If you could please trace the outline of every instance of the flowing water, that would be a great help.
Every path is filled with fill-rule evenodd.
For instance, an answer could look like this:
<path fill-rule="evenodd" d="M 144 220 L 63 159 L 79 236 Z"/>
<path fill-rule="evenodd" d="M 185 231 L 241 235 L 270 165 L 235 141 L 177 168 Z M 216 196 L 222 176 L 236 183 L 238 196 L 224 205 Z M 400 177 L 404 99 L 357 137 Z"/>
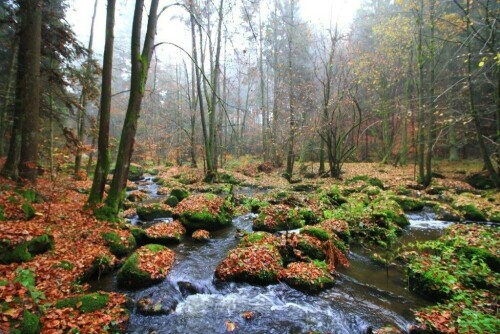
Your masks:
<path fill-rule="evenodd" d="M 128 333 L 227 333 L 228 326 L 236 326 L 232 333 L 306 333 L 312 331 L 324 333 L 365 333 L 368 327 L 376 328 L 391 324 L 405 331 L 413 320 L 411 310 L 428 304 L 406 289 L 402 270 L 396 267 L 385 268 L 371 261 L 368 252 L 360 248 L 352 249 L 349 257 L 351 264 L 349 268 L 340 270 L 334 287 L 316 295 L 306 295 L 283 284 L 264 286 L 255 286 L 244 283 L 223 283 L 214 281 L 214 270 L 230 249 L 237 245 L 236 228 L 251 231 L 253 215 L 247 214 L 234 219 L 231 227 L 212 233 L 210 242 L 203 244 L 193 242 L 188 238 L 180 244 L 172 247 L 176 254 L 176 261 L 169 276 L 164 282 L 146 289 L 135 291 L 123 291 L 118 288 L 114 274 L 105 277 L 91 286 L 95 290 L 120 291 L 125 293 L 135 302 L 145 296 L 175 311 L 165 315 L 145 316 L 132 309 Z M 409 215 L 411 224 L 400 239 L 402 243 L 439 238 L 448 223 L 438 221 L 428 212 Z M 246 321 L 242 314 L 247 311 L 255 312 L 253 318 Z M 188 282 L 190 289 L 184 288 Z"/>

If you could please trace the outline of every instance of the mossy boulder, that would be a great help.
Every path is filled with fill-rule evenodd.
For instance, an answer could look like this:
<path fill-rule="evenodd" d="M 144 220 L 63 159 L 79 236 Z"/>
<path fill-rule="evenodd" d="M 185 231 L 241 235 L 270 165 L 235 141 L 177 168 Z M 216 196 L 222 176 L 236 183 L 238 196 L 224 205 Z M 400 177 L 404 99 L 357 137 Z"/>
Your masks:
<path fill-rule="evenodd" d="M 465 178 L 465 181 L 473 187 L 479 189 L 485 190 L 490 189 L 494 189 L 495 187 L 494 183 L 487 172 L 483 170 L 483 172 L 476 173 L 469 175 Z"/>
<path fill-rule="evenodd" d="M 334 282 L 334 279 L 328 271 L 328 267 L 326 263 L 321 261 L 315 261 L 313 262 L 296 262 L 290 263 L 286 269 L 281 272 L 281 279 L 294 288 L 309 293 L 316 293 L 329 288 L 333 286 Z"/>
<path fill-rule="evenodd" d="M 320 213 L 316 211 L 311 208 L 300 208 L 299 211 L 299 215 L 306 225 L 313 225 L 318 223 L 321 219 L 322 218 Z"/>
<path fill-rule="evenodd" d="M 372 220 L 379 225 L 388 227 L 389 224 L 394 224 L 400 227 L 404 227 L 410 225 L 408 218 L 404 214 L 404 212 L 400 205 L 394 200 L 389 198 L 379 197 L 371 203 L 371 207 L 372 211 L 371 216 Z"/>
<path fill-rule="evenodd" d="M 258 216 L 253 222 L 253 231 L 260 231 L 275 232 L 285 230 L 290 230 L 300 228 L 304 226 L 304 222 L 298 210 L 282 204 L 277 204 L 266 207 L 262 209 Z"/>
<path fill-rule="evenodd" d="M 322 222 L 314 227 L 320 229 L 329 233 L 337 235 L 341 240 L 347 244 L 349 244 L 351 240 L 351 234 L 350 230 L 349 225 L 346 221 L 342 220 L 333 219 L 329 219 Z M 305 233 L 310 233 L 306 231 Z M 315 236 L 319 238 L 316 234 Z"/>
<path fill-rule="evenodd" d="M 18 328 L 11 330 L 10 334 L 36 334 L 40 333 L 41 330 L 40 317 L 36 314 L 27 310 L 23 311 L 23 316 Z"/>
<path fill-rule="evenodd" d="M 144 172 L 152 176 L 155 176 L 159 174 L 159 169 L 155 168 L 149 168 Z"/>
<path fill-rule="evenodd" d="M 175 196 L 170 195 L 167 199 L 166 199 L 164 203 L 173 208 L 175 208 L 179 202 L 178 198 Z"/>
<path fill-rule="evenodd" d="M 161 222 L 154 225 L 144 230 L 146 239 L 147 238 L 148 242 L 166 245 L 174 243 L 179 243 L 186 232 L 185 227 L 178 221 L 171 222 Z"/>
<path fill-rule="evenodd" d="M 326 241 L 332 239 L 332 234 L 328 231 L 320 227 L 316 226 L 307 226 L 300 230 L 301 234 L 303 234 L 308 235 L 316 238 L 321 241 Z"/>
<path fill-rule="evenodd" d="M 370 177 L 366 175 L 358 175 L 346 181 L 345 182 L 346 185 L 357 183 L 362 180 L 364 182 L 368 185 L 375 186 L 383 190 L 384 186 L 383 182 L 379 179 L 374 177 Z"/>
<path fill-rule="evenodd" d="M 195 241 L 202 242 L 206 242 L 210 240 L 210 235 L 209 231 L 203 230 L 197 230 L 192 233 L 192 237 Z"/>
<path fill-rule="evenodd" d="M 315 237 L 308 234 L 301 234 L 297 236 L 296 244 L 294 248 L 300 251 L 301 255 L 310 258 L 310 259 L 325 260 L 326 256 L 322 244 L 321 240 Z"/>
<path fill-rule="evenodd" d="M 257 232 L 249 233 L 243 236 L 240 241 L 239 246 L 240 247 L 249 247 L 255 245 L 261 245 L 265 244 L 270 245 L 276 245 L 278 240 L 273 234 L 267 232 L 259 231 Z"/>
<path fill-rule="evenodd" d="M 144 169 L 141 165 L 135 163 L 131 163 L 129 167 L 128 180 L 133 181 L 137 181 L 141 179 L 143 177 Z"/>
<path fill-rule="evenodd" d="M 175 216 L 179 218 L 183 225 L 188 229 L 192 231 L 200 229 L 211 231 L 223 228 L 229 226 L 232 222 L 232 208 L 233 208 L 230 197 L 223 198 L 212 194 L 197 194 L 185 199 L 178 204 L 175 210 Z"/>
<path fill-rule="evenodd" d="M 257 284 L 272 284 L 278 282 L 279 274 L 282 267 L 282 261 L 281 256 L 277 249 L 274 245 L 264 244 L 258 244 L 247 247 L 240 247 L 230 251 L 226 258 L 218 265 L 215 272 L 215 276 L 222 281 L 228 281 L 245 282 Z"/>
<path fill-rule="evenodd" d="M 172 208 L 166 204 L 158 203 L 153 203 L 155 204 L 144 205 L 136 208 L 137 214 L 141 220 L 146 221 L 151 221 L 155 219 L 162 218 L 167 218 L 172 217 L 173 213 Z"/>
<path fill-rule="evenodd" d="M 173 251 L 164 246 L 155 244 L 149 244 L 140 248 L 130 256 L 127 259 L 118 272 L 117 279 L 120 286 L 136 289 L 137 288 L 147 287 L 160 282 L 167 276 L 174 262 L 175 254 Z"/>
<path fill-rule="evenodd" d="M 171 190 L 170 195 L 176 197 L 176 198 L 179 202 L 189 197 L 190 195 L 189 191 L 179 188 L 175 188 Z"/>
<path fill-rule="evenodd" d="M 109 300 L 109 294 L 102 292 L 92 293 L 83 295 L 70 297 L 56 302 L 55 307 L 60 309 L 65 308 L 72 308 L 81 312 L 86 313 L 92 312 L 103 309 L 108 304 Z"/>
<path fill-rule="evenodd" d="M 226 183 L 235 185 L 240 183 L 233 175 L 226 173 L 222 173 L 218 175 L 218 181 L 222 183 Z"/>
<path fill-rule="evenodd" d="M 11 240 L 5 239 L 0 239 L 0 263 L 5 264 L 16 262 L 25 262 L 30 260 L 34 256 L 45 252 L 48 250 L 53 249 L 54 243 L 53 236 L 46 234 L 42 234 L 42 235 L 13 244 Z"/>
<path fill-rule="evenodd" d="M 78 282 L 87 282 L 94 279 L 98 279 L 102 275 L 111 272 L 115 267 L 116 262 L 116 258 L 109 254 L 98 254 L 94 259 L 89 267 L 84 269 L 84 271 L 79 278 Z"/>
<path fill-rule="evenodd" d="M 136 202 L 141 202 L 149 197 L 148 196 L 148 195 L 138 190 L 134 190 L 129 193 L 126 199 L 131 202 L 135 203 Z"/>
<path fill-rule="evenodd" d="M 472 203 L 464 205 L 460 206 L 459 205 L 459 210 L 463 213 L 466 220 L 477 221 L 487 221 L 486 215 Z"/>
<path fill-rule="evenodd" d="M 411 212 L 418 211 L 422 210 L 425 206 L 425 201 L 416 198 L 405 196 L 394 196 L 393 198 L 400 206 L 403 210 L 405 212 Z"/>
<path fill-rule="evenodd" d="M 131 233 L 135 239 L 137 245 L 143 245 L 147 243 L 147 239 L 146 234 L 143 228 L 137 227 L 132 227 L 130 230 Z"/>
<path fill-rule="evenodd" d="M 103 232 L 101 235 L 106 244 L 110 250 L 112 254 L 118 257 L 122 257 L 128 255 L 136 246 L 136 241 L 133 235 L 130 234 L 126 235 L 127 234 L 120 235 L 116 232 L 112 231 L 107 232 Z"/>

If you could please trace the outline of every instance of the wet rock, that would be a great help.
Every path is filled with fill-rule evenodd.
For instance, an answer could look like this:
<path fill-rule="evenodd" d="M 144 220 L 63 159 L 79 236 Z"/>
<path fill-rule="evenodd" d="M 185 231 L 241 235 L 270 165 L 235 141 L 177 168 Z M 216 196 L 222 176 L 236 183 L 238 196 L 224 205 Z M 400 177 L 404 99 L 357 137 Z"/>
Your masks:
<path fill-rule="evenodd" d="M 190 230 L 194 230 L 203 229 L 209 231 L 215 230 L 229 226 L 232 222 L 232 205 L 230 197 L 223 198 L 212 194 L 197 194 L 199 195 L 194 195 L 180 202 L 175 209 L 175 216 L 179 218 L 183 225 Z"/>
<path fill-rule="evenodd" d="M 141 220 L 146 221 L 151 221 L 158 218 L 167 218 L 172 217 L 172 208 L 164 204 L 160 203 L 154 203 L 156 204 L 145 205 L 141 206 L 136 209 L 138 215 Z"/>
<path fill-rule="evenodd" d="M 179 288 L 179 290 L 184 298 L 190 295 L 198 294 L 200 291 L 198 287 L 191 283 L 186 281 L 179 281 L 177 284 Z"/>
<path fill-rule="evenodd" d="M 187 190 L 179 188 L 175 188 L 170 192 L 170 196 L 174 196 L 179 202 L 189 197 L 190 195 L 190 194 Z"/>
<path fill-rule="evenodd" d="M 171 298 L 164 300 L 155 300 L 150 297 L 142 297 L 137 303 L 137 308 L 138 312 L 144 315 L 167 315 L 175 311 L 176 307 L 178 303 L 175 299 Z"/>
<path fill-rule="evenodd" d="M 146 194 L 141 191 L 137 190 L 134 191 L 130 192 L 126 199 L 131 202 L 141 202 L 149 197 Z"/>
<path fill-rule="evenodd" d="M 161 282 L 168 274 L 174 262 L 175 253 L 164 246 L 155 244 L 150 244 L 140 248 L 129 257 L 119 271 L 118 270 L 117 278 L 119 285 L 129 288 L 135 288 L 146 287 Z"/>
<path fill-rule="evenodd" d="M 410 212 L 419 211 L 423 209 L 425 205 L 425 201 L 416 198 L 405 196 L 394 196 L 393 199 L 400 205 L 404 212 Z"/>
<path fill-rule="evenodd" d="M 174 196 L 169 196 L 165 201 L 164 203 L 173 208 L 175 208 L 179 202 L 179 200 Z"/>

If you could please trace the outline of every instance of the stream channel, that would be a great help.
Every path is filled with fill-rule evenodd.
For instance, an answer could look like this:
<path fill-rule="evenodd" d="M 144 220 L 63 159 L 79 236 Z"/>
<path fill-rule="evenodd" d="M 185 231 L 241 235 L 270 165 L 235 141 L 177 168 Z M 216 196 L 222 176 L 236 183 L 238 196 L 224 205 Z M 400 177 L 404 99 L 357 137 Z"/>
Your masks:
<path fill-rule="evenodd" d="M 236 229 L 251 231 L 254 214 L 247 214 L 233 218 L 233 226 L 211 233 L 211 240 L 207 243 L 197 243 L 188 238 L 178 245 L 170 246 L 176 253 L 176 261 L 169 276 L 161 283 L 145 289 L 135 291 L 123 290 L 117 286 L 115 273 L 105 276 L 92 284 L 92 290 L 117 291 L 125 293 L 135 302 L 144 297 L 160 302 L 165 309 L 175 307 L 175 311 L 166 315 L 145 316 L 137 312 L 136 306 L 131 310 L 128 333 L 227 333 L 226 320 L 237 326 L 232 333 L 306 333 L 314 331 L 325 333 L 365 333 L 369 327 L 376 329 L 390 324 L 406 332 L 414 319 L 411 310 L 428 304 L 425 300 L 409 292 L 405 285 L 404 272 L 396 267 L 385 268 L 373 262 L 368 252 L 359 247 L 350 249 L 350 268 L 340 269 L 334 287 L 316 295 L 308 295 L 289 287 L 284 283 L 267 286 L 256 286 L 243 283 L 215 283 L 213 278 L 216 266 L 239 241 L 235 236 Z M 411 223 L 399 240 L 401 244 L 438 238 L 450 223 L 435 220 L 432 214 L 426 211 L 407 215 Z M 140 184 L 140 189 L 145 189 L 155 202 L 165 197 L 156 195 L 156 186 L 149 178 Z M 254 311 L 254 317 L 246 321 L 242 315 L 246 311 Z"/>

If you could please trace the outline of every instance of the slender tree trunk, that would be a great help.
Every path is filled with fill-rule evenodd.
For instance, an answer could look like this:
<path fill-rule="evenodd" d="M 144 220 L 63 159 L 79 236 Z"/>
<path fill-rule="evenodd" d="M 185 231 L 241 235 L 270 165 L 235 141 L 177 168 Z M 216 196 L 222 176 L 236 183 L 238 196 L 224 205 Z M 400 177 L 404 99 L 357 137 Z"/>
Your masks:
<path fill-rule="evenodd" d="M 118 212 L 125 194 L 126 186 L 130 163 L 132 155 L 138 119 L 140 115 L 141 104 L 145 91 L 149 67 L 154 47 L 154 38 L 156 33 L 157 15 L 159 0 L 151 0 L 149 16 L 142 54 L 140 50 L 141 30 L 144 2 L 144 0 L 137 0 L 134 15 L 132 32 L 131 49 L 132 66 L 131 77 L 131 87 L 128 105 L 118 151 L 116 166 L 106 204 L 116 213 Z"/>
<path fill-rule="evenodd" d="M 261 4 L 259 1 L 259 47 L 258 51 L 259 55 L 259 66 L 260 88 L 260 104 L 262 119 L 262 130 L 261 128 L 262 134 L 261 133 L 263 161 L 267 161 L 269 159 L 268 155 L 268 151 L 266 133 L 266 117 L 265 90 L 263 59 L 263 38 L 262 25 L 261 8 Z"/>
<path fill-rule="evenodd" d="M 420 183 L 424 182 L 425 176 L 425 157 L 424 153 L 425 149 L 424 134 L 424 93 L 423 89 L 424 77 L 424 65 L 423 42 L 423 20 L 424 0 L 420 0 L 420 4 L 417 20 L 418 27 L 417 56 L 419 80 L 418 85 L 418 104 L 419 104 L 417 124 L 418 128 L 417 138 L 418 146 L 417 152 L 418 156 L 418 182 Z"/>
<path fill-rule="evenodd" d="M 25 179 L 31 183 L 36 183 L 37 176 L 38 144 L 40 93 L 41 28 L 42 14 L 42 2 L 39 0 L 25 0 L 20 3 L 20 16 L 22 24 L 20 35 L 20 45 L 19 54 L 24 53 L 23 62 L 18 62 L 18 70 L 23 72 L 19 84 L 23 85 L 20 96 L 16 97 L 20 100 L 20 112 L 22 120 L 21 148 L 19 166 L 19 177 Z"/>
<path fill-rule="evenodd" d="M 484 166 L 488 172 L 491 179 L 497 188 L 500 188 L 500 177 L 493 166 L 485 141 L 484 141 L 480 118 L 475 105 L 474 94 L 474 83 L 472 79 L 472 38 L 470 37 L 472 32 L 471 27 L 472 23 L 470 17 L 470 8 L 471 0 L 466 0 L 466 29 L 468 37 L 467 46 L 468 53 L 467 54 L 467 81 L 469 89 L 469 106 L 474 125 L 475 125 L 478 143 L 483 157 Z"/>
<path fill-rule="evenodd" d="M 429 9 L 430 17 L 430 36 L 429 49 L 430 71 L 429 94 L 429 114 L 427 120 L 427 124 L 426 128 L 427 132 L 426 145 L 426 173 L 424 182 L 424 186 L 430 185 L 432 178 L 432 156 L 434 140 L 434 114 L 436 110 L 436 104 L 434 96 L 435 88 L 435 68 L 436 64 L 435 53 L 435 8 L 436 0 L 431 0 Z"/>
<path fill-rule="evenodd" d="M 294 0 L 291 0 L 290 7 L 290 18 L 288 40 L 288 59 L 289 93 L 289 110 L 290 116 L 289 127 L 290 125 L 289 134 L 289 138 L 287 158 L 286 173 L 286 177 L 290 180 L 292 179 L 294 164 L 294 160 L 295 158 L 294 153 L 295 131 L 296 124 L 294 108 L 294 95 L 293 72 L 293 65 L 292 54 L 294 26 Z"/>
<path fill-rule="evenodd" d="M 78 113 L 77 125 L 78 133 L 79 146 L 75 157 L 75 166 L 74 171 L 75 175 L 78 175 L 80 171 L 81 165 L 83 146 L 85 144 L 86 126 L 87 111 L 88 97 L 88 87 L 86 86 L 91 80 L 92 73 L 91 66 L 92 59 L 93 55 L 93 47 L 94 29 L 97 10 L 98 0 L 95 0 L 94 4 L 93 13 L 91 21 L 91 25 L 89 41 L 88 46 L 87 65 L 86 69 L 85 78 L 86 83 L 82 89 L 82 92 L 80 98 L 81 108 Z"/>
<path fill-rule="evenodd" d="M 91 190 L 88 201 L 89 205 L 93 206 L 98 203 L 102 202 L 104 193 L 105 186 L 110 164 L 109 139 L 110 116 L 111 102 L 112 69 L 113 61 L 114 35 L 115 13 L 115 8 L 116 0 L 107 0 L 106 32 L 104 54 L 103 58 L 102 85 L 99 114 L 99 125 L 98 148 L 97 161 Z"/>
<path fill-rule="evenodd" d="M 12 45 L 12 53 L 9 66 L 9 73 L 6 91 L 5 94 L 5 99 L 3 108 L 0 111 L 0 157 L 4 156 L 5 152 L 5 135 L 7 131 L 7 120 L 11 103 L 11 91 L 15 81 L 14 82 L 16 71 L 16 60 L 18 56 L 18 50 L 19 42 L 18 38 L 14 38 Z"/>
<path fill-rule="evenodd" d="M 457 143 L 456 130 L 456 126 L 457 125 L 453 124 L 450 126 L 449 135 L 449 161 L 459 161 L 458 147 Z"/>

